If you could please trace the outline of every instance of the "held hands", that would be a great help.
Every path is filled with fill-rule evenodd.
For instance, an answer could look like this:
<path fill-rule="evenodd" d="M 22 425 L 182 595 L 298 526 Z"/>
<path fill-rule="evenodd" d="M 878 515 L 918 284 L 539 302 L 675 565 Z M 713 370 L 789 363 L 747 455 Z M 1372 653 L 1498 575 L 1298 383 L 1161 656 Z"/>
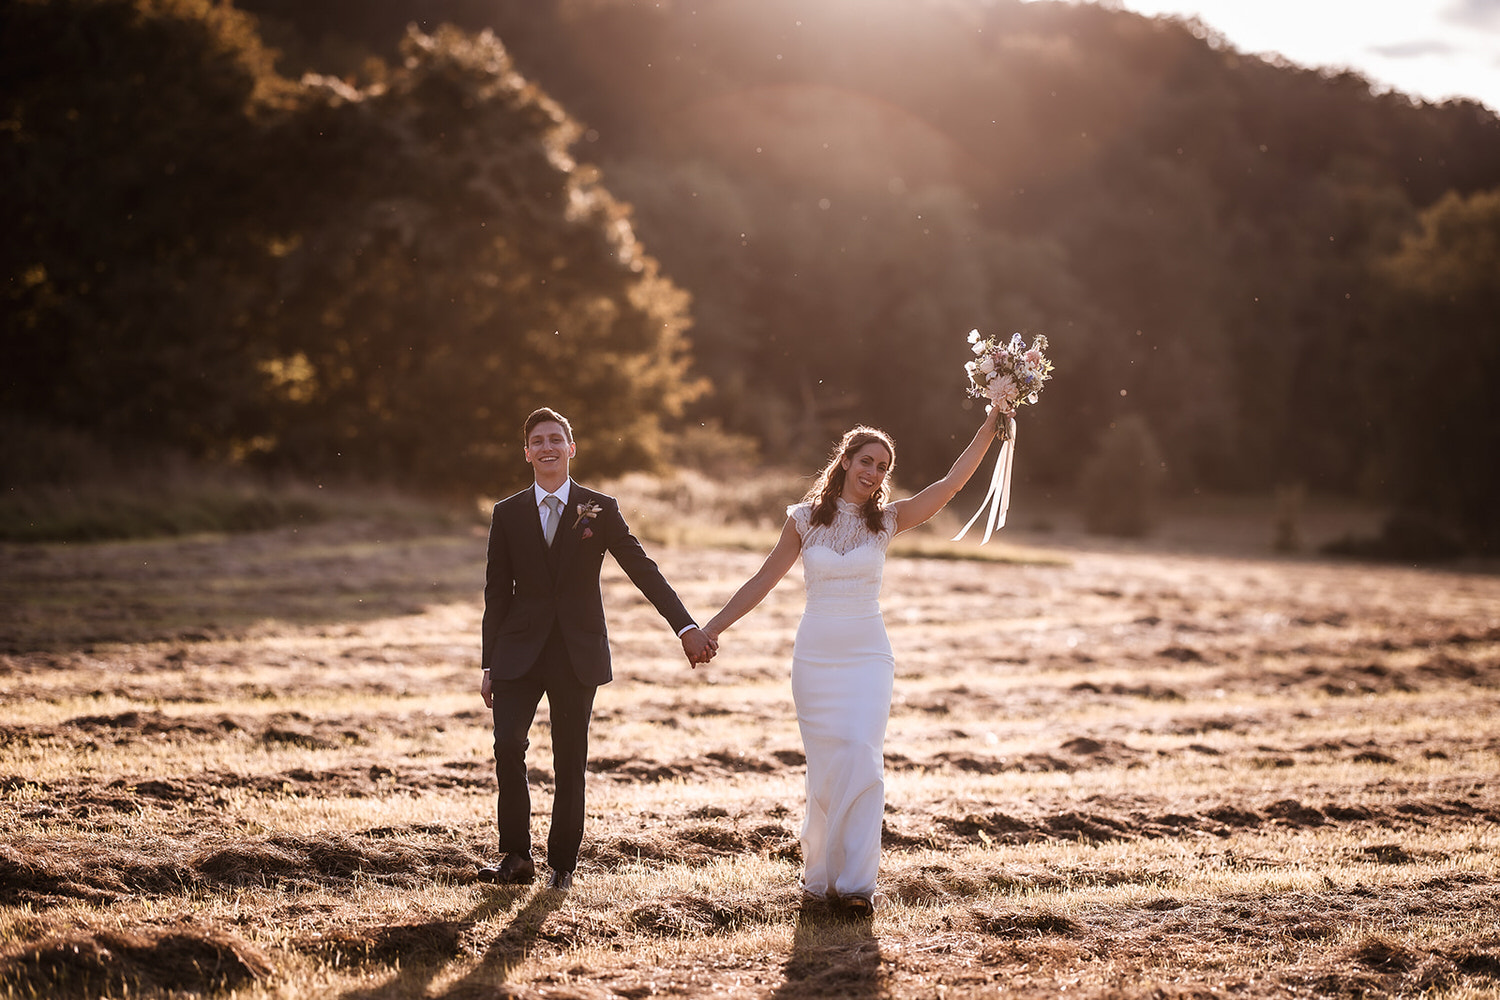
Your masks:
<path fill-rule="evenodd" d="M 684 652 L 691 666 L 695 667 L 700 663 L 707 663 L 712 660 L 718 649 L 717 639 L 702 629 L 696 627 L 683 633 L 681 639 Z"/>
<path fill-rule="evenodd" d="M 711 661 L 718 651 L 717 639 L 697 627 L 683 633 L 681 640 L 684 652 L 692 666 Z M 486 668 L 482 673 L 480 688 L 480 694 L 487 708 L 493 708 L 493 685 L 490 671 Z"/>

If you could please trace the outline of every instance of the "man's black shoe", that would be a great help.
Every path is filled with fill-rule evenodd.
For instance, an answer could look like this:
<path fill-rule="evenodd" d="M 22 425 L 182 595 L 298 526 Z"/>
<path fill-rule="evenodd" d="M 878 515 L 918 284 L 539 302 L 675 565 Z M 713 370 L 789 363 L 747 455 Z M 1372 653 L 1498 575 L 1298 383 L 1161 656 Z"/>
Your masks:
<path fill-rule="evenodd" d="M 572 870 L 565 871 L 553 870 L 550 874 L 547 885 L 548 888 L 564 891 L 571 889 L 574 879 L 574 874 Z"/>
<path fill-rule="evenodd" d="M 478 868 L 475 880 L 491 884 L 512 885 L 522 885 L 531 883 L 535 878 L 536 870 L 534 861 L 527 854 L 510 853 L 503 858 L 499 865 Z"/>

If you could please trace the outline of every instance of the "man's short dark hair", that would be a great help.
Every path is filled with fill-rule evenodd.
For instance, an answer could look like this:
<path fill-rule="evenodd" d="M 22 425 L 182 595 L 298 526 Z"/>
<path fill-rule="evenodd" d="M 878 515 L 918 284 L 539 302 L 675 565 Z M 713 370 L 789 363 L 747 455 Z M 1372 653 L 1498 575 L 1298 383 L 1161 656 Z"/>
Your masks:
<path fill-rule="evenodd" d="M 539 424 L 545 422 L 556 422 L 563 428 L 565 436 L 570 444 L 574 441 L 572 426 L 567 419 L 556 411 L 548 407 L 535 409 L 526 419 L 523 430 L 523 444 L 528 443 L 532 431 Z"/>

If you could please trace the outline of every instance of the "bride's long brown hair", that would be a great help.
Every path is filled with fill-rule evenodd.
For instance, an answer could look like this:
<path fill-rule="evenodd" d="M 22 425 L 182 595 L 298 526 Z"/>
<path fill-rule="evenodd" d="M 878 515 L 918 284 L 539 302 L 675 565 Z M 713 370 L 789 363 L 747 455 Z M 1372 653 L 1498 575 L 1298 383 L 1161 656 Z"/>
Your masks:
<path fill-rule="evenodd" d="M 884 507 L 891 500 L 891 475 L 895 465 L 895 448 L 888 434 L 874 427 L 860 425 L 846 432 L 834 449 L 829 461 L 803 499 L 812 504 L 811 523 L 815 525 L 828 525 L 832 523 L 839 498 L 845 485 L 846 473 L 843 463 L 869 444 L 878 443 L 887 450 L 891 460 L 886 475 L 879 489 L 862 505 L 861 514 L 868 529 L 877 533 L 883 530 Z"/>

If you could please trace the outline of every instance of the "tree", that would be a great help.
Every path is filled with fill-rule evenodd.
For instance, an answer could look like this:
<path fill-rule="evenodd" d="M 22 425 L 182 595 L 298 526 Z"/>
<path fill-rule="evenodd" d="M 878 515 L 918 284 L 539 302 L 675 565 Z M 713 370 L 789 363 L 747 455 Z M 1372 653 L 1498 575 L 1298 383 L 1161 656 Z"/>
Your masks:
<path fill-rule="evenodd" d="M 1079 485 L 1086 528 L 1091 532 L 1122 537 L 1142 537 L 1149 533 L 1156 519 L 1157 503 L 1166 479 L 1165 466 L 1148 423 L 1138 414 L 1127 414 L 1111 424 L 1101 436 L 1096 449 L 1080 469 Z"/>
<path fill-rule="evenodd" d="M 498 39 L 449 30 L 407 37 L 401 65 L 364 90 L 324 76 L 294 84 L 276 75 L 247 18 L 209 0 L 25 0 L 0 7 L 9 128 L 0 137 L 10 183 L 0 194 L 5 289 L 0 326 L 8 362 L 0 409 L 16 418 L 76 427 L 115 444 L 178 447 L 196 455 L 394 480 L 415 487 L 504 486 L 519 475 L 513 446 L 525 413 L 542 402 L 560 407 L 589 435 L 582 465 L 602 473 L 653 465 L 664 455 L 663 428 L 703 389 L 687 372 L 688 299 L 636 240 L 629 211 L 569 152 L 581 129 L 558 105 L 516 71 Z"/>
<path fill-rule="evenodd" d="M 302 108 L 271 135 L 282 185 L 299 187 L 296 212 L 285 215 L 276 238 L 284 248 L 275 297 L 263 321 L 279 348 L 261 364 L 282 392 L 273 452 L 311 468 L 344 467 L 409 482 L 497 482 L 515 475 L 514 446 L 524 414 L 545 403 L 571 415 L 590 442 L 581 457 L 594 472 L 653 466 L 663 458 L 663 425 L 702 390 L 687 373 L 687 297 L 666 278 L 635 237 L 627 209 L 609 194 L 596 170 L 578 166 L 568 151 L 579 130 L 562 109 L 516 72 L 497 38 L 444 29 L 431 36 L 412 30 L 403 48 L 404 63 L 385 84 L 361 92 L 329 80 L 311 81 Z"/>
<path fill-rule="evenodd" d="M 1398 251 L 1381 261 L 1380 273 L 1386 281 L 1382 327 L 1372 341 L 1364 379 L 1372 421 L 1389 442 L 1389 487 L 1395 500 L 1409 510 L 1458 530 L 1471 548 L 1500 549 L 1500 522 L 1494 499 L 1500 492 L 1500 468 L 1494 460 L 1500 449 L 1500 307 L 1500 188 L 1466 197 L 1450 193 L 1421 215 L 1420 229 L 1408 235 Z"/>
<path fill-rule="evenodd" d="M 256 147 L 259 116 L 287 92 L 245 16 L 208 0 L 49 0 L 0 4 L 0 85 L 8 126 L 0 135 L 6 183 L 0 187 L 1 269 L 0 338 L 8 364 L 0 388 L 0 409 L 89 430 L 116 443 L 145 440 L 208 450 L 248 419 L 259 389 L 248 359 L 244 311 L 259 253 L 252 240 L 255 180 L 244 151 Z"/>

